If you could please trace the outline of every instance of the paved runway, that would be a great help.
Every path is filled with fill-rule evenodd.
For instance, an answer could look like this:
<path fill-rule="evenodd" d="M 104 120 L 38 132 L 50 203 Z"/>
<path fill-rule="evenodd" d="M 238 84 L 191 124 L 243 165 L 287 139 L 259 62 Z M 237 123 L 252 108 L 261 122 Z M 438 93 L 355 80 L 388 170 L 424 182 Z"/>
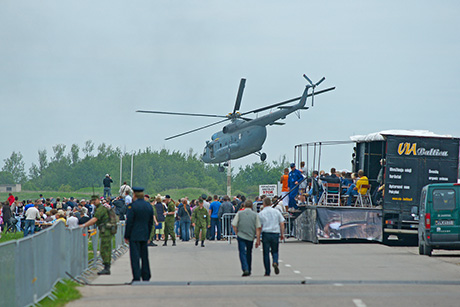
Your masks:
<path fill-rule="evenodd" d="M 225 241 L 215 242 L 206 242 L 206 247 L 195 247 L 193 242 L 178 242 L 177 247 L 149 247 L 149 256 L 152 273 L 152 281 L 146 284 L 119 286 L 114 285 L 131 282 L 132 277 L 129 264 L 129 256 L 127 253 L 112 265 L 112 275 L 97 277 L 92 284 L 106 284 L 106 286 L 86 286 L 80 288 L 83 298 L 67 306 L 124 306 L 138 304 L 150 306 L 342 306 L 460 306 L 460 252 L 435 252 L 433 257 L 416 255 L 416 247 L 390 247 L 376 243 L 356 244 L 333 243 L 317 245 L 290 239 L 285 243 L 280 245 L 280 275 L 264 277 L 261 248 L 253 250 L 253 276 L 243 278 L 238 258 L 236 240 L 229 244 Z"/>

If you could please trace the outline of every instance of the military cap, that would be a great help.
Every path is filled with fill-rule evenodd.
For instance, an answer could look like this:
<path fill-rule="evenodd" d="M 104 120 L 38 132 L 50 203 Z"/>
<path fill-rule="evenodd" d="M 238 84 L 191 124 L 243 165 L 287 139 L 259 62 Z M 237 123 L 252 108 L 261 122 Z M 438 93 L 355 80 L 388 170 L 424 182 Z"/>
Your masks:
<path fill-rule="evenodd" d="M 165 195 L 165 199 L 170 199 L 171 198 L 170 195 Z"/>
<path fill-rule="evenodd" d="M 144 190 L 144 188 L 142 187 L 132 187 L 133 192 L 143 192 Z"/>
<path fill-rule="evenodd" d="M 202 194 L 201 196 L 204 200 L 205 198 L 206 200 L 207 196 L 206 194 Z"/>

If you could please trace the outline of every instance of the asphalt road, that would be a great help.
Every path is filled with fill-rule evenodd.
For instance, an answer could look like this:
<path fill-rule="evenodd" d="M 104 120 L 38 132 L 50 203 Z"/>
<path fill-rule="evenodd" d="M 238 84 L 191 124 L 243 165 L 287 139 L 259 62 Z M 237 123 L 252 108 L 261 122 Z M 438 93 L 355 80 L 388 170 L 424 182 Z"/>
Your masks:
<path fill-rule="evenodd" d="M 179 242 L 176 247 L 149 247 L 149 257 L 153 276 L 150 283 L 134 285 L 117 285 L 131 282 L 132 277 L 129 264 L 129 256 L 127 253 L 112 265 L 112 275 L 98 277 L 91 282 L 99 285 L 80 287 L 83 298 L 67 305 L 72 306 L 163 306 L 350 306 L 358 307 L 371 306 L 460 306 L 460 252 L 435 251 L 432 257 L 418 255 L 417 247 L 409 247 L 387 246 L 375 243 L 353 244 L 340 243 L 328 244 L 313 244 L 290 239 L 280 245 L 280 274 L 264 277 L 261 248 L 253 250 L 253 276 L 242 278 L 236 242 L 207 242 L 206 247 L 195 247 L 193 242 Z"/>

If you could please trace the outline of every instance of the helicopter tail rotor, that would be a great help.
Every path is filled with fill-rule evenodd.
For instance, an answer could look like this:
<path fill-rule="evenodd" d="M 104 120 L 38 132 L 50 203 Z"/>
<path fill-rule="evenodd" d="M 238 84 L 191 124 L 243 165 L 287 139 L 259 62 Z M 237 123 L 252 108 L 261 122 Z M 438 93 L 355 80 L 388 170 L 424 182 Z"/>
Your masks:
<path fill-rule="evenodd" d="M 306 85 L 312 88 L 312 108 L 314 105 L 314 100 L 315 92 L 315 88 L 322 83 L 325 79 L 325 77 L 322 77 L 318 82 L 314 83 L 311 80 L 306 74 L 303 74 L 303 77 L 307 80 L 310 85 Z"/>

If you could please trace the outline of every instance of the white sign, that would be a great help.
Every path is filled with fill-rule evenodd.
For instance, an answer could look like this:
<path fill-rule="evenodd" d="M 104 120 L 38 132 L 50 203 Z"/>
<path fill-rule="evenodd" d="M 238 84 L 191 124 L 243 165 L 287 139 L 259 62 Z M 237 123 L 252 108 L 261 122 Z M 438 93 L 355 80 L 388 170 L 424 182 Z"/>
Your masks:
<path fill-rule="evenodd" d="M 264 195 L 268 197 L 273 198 L 276 194 L 277 196 L 277 185 L 275 184 L 272 184 L 268 185 L 259 185 L 259 196 Z"/>

